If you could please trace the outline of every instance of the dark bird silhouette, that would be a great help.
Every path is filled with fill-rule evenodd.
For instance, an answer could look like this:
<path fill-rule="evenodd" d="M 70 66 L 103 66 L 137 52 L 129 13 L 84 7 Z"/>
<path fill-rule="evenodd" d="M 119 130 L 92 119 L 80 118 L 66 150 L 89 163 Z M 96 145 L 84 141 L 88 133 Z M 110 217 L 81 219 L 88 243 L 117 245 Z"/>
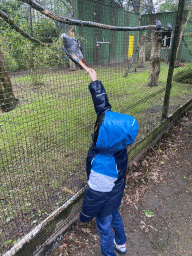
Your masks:
<path fill-rule="evenodd" d="M 161 21 L 159 20 L 155 20 L 156 24 L 156 29 L 159 30 L 161 29 Z"/>
<path fill-rule="evenodd" d="M 80 44 L 77 39 L 70 37 L 66 34 L 64 32 L 61 36 L 61 37 L 63 41 L 63 46 L 62 48 L 68 57 L 74 62 L 81 68 L 82 68 L 79 64 L 72 56 L 73 52 L 86 66 L 88 66 L 84 60 L 83 54 L 82 51 Z"/>
<path fill-rule="evenodd" d="M 172 30 L 172 28 L 169 22 L 167 25 L 169 31 L 171 32 Z"/>

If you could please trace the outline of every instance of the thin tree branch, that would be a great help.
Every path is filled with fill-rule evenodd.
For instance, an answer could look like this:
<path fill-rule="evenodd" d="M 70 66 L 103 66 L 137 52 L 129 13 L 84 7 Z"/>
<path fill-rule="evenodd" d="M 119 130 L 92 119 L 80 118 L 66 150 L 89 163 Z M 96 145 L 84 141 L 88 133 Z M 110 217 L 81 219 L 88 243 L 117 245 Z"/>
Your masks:
<path fill-rule="evenodd" d="M 184 43 L 184 44 L 187 49 L 188 53 L 192 56 L 192 52 L 188 45 L 187 44 L 184 38 L 184 35 L 182 39 Z"/>
<path fill-rule="evenodd" d="M 9 17 L 6 13 L 1 10 L 0 11 L 0 17 L 1 17 L 10 25 L 12 29 L 14 29 L 18 32 L 23 36 L 33 42 L 38 44 L 42 46 L 50 46 L 52 45 L 48 43 L 44 43 L 35 38 L 31 36 L 27 33 L 25 32 L 16 25 L 13 20 L 9 18 Z"/>
<path fill-rule="evenodd" d="M 71 11 L 67 5 L 63 0 L 60 0 L 67 9 L 72 16 L 73 18 L 74 14 L 75 13 L 71 12 Z"/>
<path fill-rule="evenodd" d="M 70 25 L 74 25 L 84 27 L 94 27 L 104 29 L 119 31 L 140 31 L 150 29 L 156 29 L 156 25 L 141 26 L 135 27 L 120 27 L 103 24 L 94 22 L 88 21 L 77 20 L 61 16 L 58 15 L 46 9 L 35 0 L 17 0 L 27 4 L 31 5 L 30 6 L 40 12 L 44 15 L 54 20 Z M 163 30 L 167 30 L 168 29 L 160 28 Z"/>

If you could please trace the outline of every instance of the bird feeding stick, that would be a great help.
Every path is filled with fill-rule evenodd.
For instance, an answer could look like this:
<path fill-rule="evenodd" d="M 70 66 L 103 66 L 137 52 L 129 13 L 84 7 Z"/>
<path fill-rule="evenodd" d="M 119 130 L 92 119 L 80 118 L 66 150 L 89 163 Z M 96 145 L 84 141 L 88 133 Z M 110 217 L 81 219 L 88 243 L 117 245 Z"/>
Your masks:
<path fill-rule="evenodd" d="M 77 56 L 76 56 L 73 52 L 72 57 L 85 69 L 88 73 L 89 69 Z"/>

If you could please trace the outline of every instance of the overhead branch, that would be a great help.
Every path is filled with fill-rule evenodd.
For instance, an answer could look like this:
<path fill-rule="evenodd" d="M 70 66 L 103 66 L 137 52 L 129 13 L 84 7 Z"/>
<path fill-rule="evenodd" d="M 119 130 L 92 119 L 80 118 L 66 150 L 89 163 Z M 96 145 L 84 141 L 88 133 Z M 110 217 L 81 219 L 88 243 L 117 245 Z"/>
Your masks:
<path fill-rule="evenodd" d="M 27 33 L 25 32 L 16 25 L 13 20 L 9 18 L 9 17 L 6 13 L 1 10 L 0 11 L 0 17 L 2 17 L 11 27 L 13 29 L 20 33 L 21 35 L 33 42 L 38 44 L 42 46 L 50 46 L 52 45 L 48 43 L 44 43 L 35 38 L 31 36 Z"/>
<path fill-rule="evenodd" d="M 103 24 L 94 22 L 88 21 L 77 20 L 66 17 L 60 16 L 48 10 L 37 2 L 36 0 L 17 0 L 27 4 L 28 4 L 33 8 L 40 12 L 44 15 L 56 21 L 70 25 L 80 26 L 83 27 L 92 27 L 110 30 L 121 31 L 140 31 L 150 29 L 156 29 L 156 25 L 141 26 L 135 27 L 120 27 Z M 162 30 L 166 30 L 167 29 L 161 28 Z"/>

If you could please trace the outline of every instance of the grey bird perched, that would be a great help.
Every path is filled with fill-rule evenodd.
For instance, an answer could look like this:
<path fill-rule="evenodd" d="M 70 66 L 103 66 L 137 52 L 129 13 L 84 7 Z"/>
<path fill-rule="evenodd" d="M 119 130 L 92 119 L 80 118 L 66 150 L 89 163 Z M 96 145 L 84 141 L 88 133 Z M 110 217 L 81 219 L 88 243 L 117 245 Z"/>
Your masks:
<path fill-rule="evenodd" d="M 87 66 L 88 66 L 84 60 L 83 54 L 82 51 L 80 44 L 77 39 L 70 37 L 66 34 L 64 32 L 61 36 L 61 38 L 63 41 L 63 46 L 62 48 L 68 57 L 74 62 L 81 68 L 82 68 L 78 63 L 72 56 L 72 54 L 74 54 Z"/>
<path fill-rule="evenodd" d="M 169 22 L 167 25 L 169 31 L 171 32 L 172 30 L 172 28 Z"/>
<path fill-rule="evenodd" d="M 161 29 L 161 21 L 159 20 L 155 20 L 156 24 L 156 29 L 159 30 Z"/>

